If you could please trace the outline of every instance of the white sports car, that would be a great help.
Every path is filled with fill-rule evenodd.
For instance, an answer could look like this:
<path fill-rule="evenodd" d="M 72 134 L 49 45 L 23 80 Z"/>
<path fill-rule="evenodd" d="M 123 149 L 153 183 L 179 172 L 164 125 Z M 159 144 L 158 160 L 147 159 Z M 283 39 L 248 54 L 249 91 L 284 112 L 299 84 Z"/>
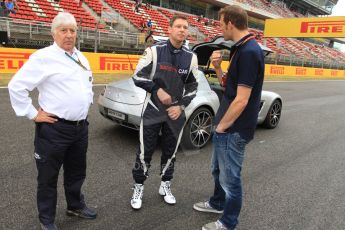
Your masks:
<path fill-rule="evenodd" d="M 199 66 L 207 66 L 207 68 L 200 68 L 197 78 L 198 80 L 198 90 L 196 96 L 185 110 L 187 121 L 185 125 L 181 143 L 186 148 L 201 148 L 207 144 L 211 137 L 213 128 L 212 123 L 213 118 L 218 109 L 223 91 L 222 87 L 218 84 L 208 80 L 216 76 L 214 70 L 208 68 L 209 64 L 209 59 L 213 51 L 227 49 L 229 51 L 234 42 L 229 41 L 224 41 L 223 37 L 218 37 L 212 41 L 198 44 L 192 48 L 198 57 L 198 62 Z M 138 130 L 140 123 L 143 105 L 146 93 L 143 89 L 135 86 L 132 78 L 120 81 L 115 81 L 107 85 L 99 97 L 98 102 L 99 112 L 106 118 L 118 124 L 129 128 Z M 281 116 L 282 104 L 282 98 L 277 93 L 266 91 L 262 91 L 260 110 L 258 120 L 258 124 L 270 129 L 275 128 L 278 124 Z M 272 51 L 269 48 L 262 46 L 262 48 L 266 54 Z"/>

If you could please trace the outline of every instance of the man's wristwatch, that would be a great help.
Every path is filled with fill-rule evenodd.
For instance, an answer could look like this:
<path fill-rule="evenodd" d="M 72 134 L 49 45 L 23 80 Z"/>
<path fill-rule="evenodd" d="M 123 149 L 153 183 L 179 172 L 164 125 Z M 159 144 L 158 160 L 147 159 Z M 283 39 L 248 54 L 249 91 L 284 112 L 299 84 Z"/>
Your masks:
<path fill-rule="evenodd" d="M 185 110 L 185 106 L 184 105 L 180 105 L 181 111 L 184 111 Z"/>

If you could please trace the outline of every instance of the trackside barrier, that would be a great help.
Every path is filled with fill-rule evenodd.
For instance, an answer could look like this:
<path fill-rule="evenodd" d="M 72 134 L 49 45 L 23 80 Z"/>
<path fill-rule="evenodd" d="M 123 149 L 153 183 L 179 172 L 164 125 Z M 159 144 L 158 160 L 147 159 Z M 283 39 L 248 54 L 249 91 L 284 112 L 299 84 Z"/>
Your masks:
<path fill-rule="evenodd" d="M 277 76 L 290 77 L 288 76 L 297 77 L 317 77 L 344 78 L 345 80 L 345 70 L 328 69 L 304 67 L 292 66 L 276 65 L 266 64 L 265 67 L 265 76 Z"/>
<path fill-rule="evenodd" d="M 138 55 L 115 54 L 101 53 L 95 53 L 83 52 L 83 53 L 89 61 L 91 69 L 94 73 L 113 73 L 132 74 L 138 62 L 140 56 Z M 31 54 L 37 50 L 33 49 L 27 49 L 5 48 L 0 48 L 0 73 L 15 73 L 28 59 Z"/>
<path fill-rule="evenodd" d="M 89 61 L 93 73 L 113 73 L 127 75 L 133 74 L 134 71 L 140 57 L 140 55 L 113 54 L 103 53 L 93 53 L 83 52 Z M 280 76 L 287 77 L 292 76 L 296 77 L 300 76 L 315 77 L 345 78 L 345 70 L 330 69 L 314 68 L 293 66 L 266 64 L 265 67 L 265 76 Z M 2 73 L 15 73 L 28 59 L 31 54 L 37 50 L 31 49 L 1 48 L 0 49 L 0 78 Z M 222 66 L 224 71 L 227 69 L 228 63 L 223 61 Z"/>

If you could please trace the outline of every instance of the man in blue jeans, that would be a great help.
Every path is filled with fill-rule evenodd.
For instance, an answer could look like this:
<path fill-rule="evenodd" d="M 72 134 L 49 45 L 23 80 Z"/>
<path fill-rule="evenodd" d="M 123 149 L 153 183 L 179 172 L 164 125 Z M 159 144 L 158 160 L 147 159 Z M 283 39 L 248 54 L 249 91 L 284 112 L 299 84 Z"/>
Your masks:
<path fill-rule="evenodd" d="M 220 18 L 220 24 L 225 40 L 233 40 L 235 43 L 230 52 L 230 61 L 227 72 L 224 76 L 221 67 L 222 58 L 219 52 L 214 52 L 211 58 L 220 83 L 225 89 L 221 104 L 215 118 L 216 129 L 213 138 L 214 148 L 211 167 L 215 183 L 214 194 L 208 201 L 194 204 L 193 208 L 201 212 L 222 213 L 222 215 L 217 221 L 204 225 L 201 229 L 206 230 L 228 229 L 232 230 L 236 228 L 242 204 L 242 195 L 241 172 L 245 148 L 246 144 L 253 138 L 257 122 L 260 104 L 264 73 L 264 58 L 262 50 L 255 40 L 255 36 L 248 32 L 248 17 L 246 11 L 238 6 L 228 6 L 220 10 L 219 14 Z"/>

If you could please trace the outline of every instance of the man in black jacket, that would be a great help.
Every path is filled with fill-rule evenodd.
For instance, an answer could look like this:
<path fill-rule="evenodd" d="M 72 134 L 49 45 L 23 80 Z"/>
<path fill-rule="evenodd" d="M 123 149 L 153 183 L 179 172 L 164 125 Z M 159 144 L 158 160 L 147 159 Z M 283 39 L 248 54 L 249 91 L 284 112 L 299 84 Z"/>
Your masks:
<path fill-rule="evenodd" d="M 169 40 L 154 45 L 146 49 L 138 64 L 133 78 L 135 85 L 144 89 L 147 93 L 144 104 L 140 129 L 140 148 L 137 154 L 135 165 L 133 169 L 133 177 L 135 182 L 133 196 L 131 200 L 131 206 L 135 209 L 140 209 L 142 204 L 142 198 L 144 186 L 144 182 L 148 176 L 148 171 L 153 152 L 156 146 L 160 131 L 162 134 L 161 179 L 162 179 L 159 190 L 159 194 L 163 196 L 166 203 L 171 204 L 176 204 L 176 199 L 172 194 L 170 188 L 170 181 L 173 177 L 175 156 L 182 134 L 183 129 L 186 119 L 184 110 L 196 95 L 197 87 L 197 82 L 195 77 L 197 72 L 197 57 L 187 48 L 183 46 L 185 40 L 188 34 L 188 23 L 186 17 L 177 15 L 171 18 L 169 29 Z"/>

